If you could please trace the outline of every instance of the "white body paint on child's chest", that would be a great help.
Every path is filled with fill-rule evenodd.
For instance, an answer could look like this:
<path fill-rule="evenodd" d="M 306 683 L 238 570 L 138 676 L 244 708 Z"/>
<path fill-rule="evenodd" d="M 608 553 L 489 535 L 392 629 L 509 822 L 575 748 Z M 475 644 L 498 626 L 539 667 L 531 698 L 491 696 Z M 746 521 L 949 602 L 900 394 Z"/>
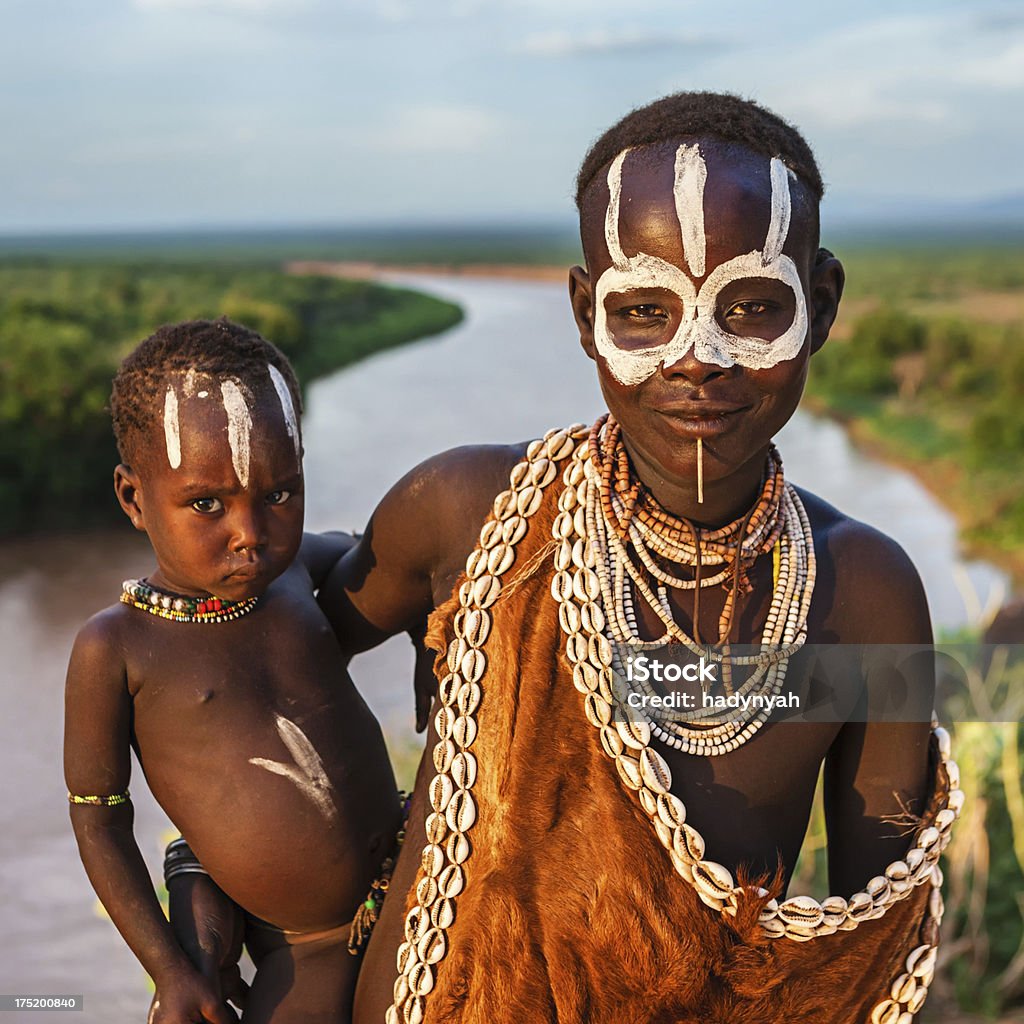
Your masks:
<path fill-rule="evenodd" d="M 306 797 L 311 800 L 328 820 L 335 820 L 338 812 L 333 800 L 333 789 L 324 769 L 322 761 L 315 749 L 298 725 L 279 715 L 274 715 L 279 735 L 294 760 L 294 764 L 287 764 L 260 757 L 249 758 L 249 763 L 291 780 Z"/>
<path fill-rule="evenodd" d="M 698 292 L 693 280 L 706 274 L 706 235 L 704 225 L 704 193 L 708 169 L 697 145 L 682 144 L 676 151 L 673 195 L 686 264 L 693 279 L 675 265 L 643 252 L 627 257 L 620 246 L 619 229 L 623 165 L 629 150 L 622 151 L 611 163 L 607 177 L 609 200 L 605 221 L 606 244 L 612 265 L 600 276 L 595 287 L 594 332 L 596 346 L 616 380 L 632 387 L 649 378 L 659 367 L 672 365 L 692 351 L 699 361 L 727 367 L 737 364 L 753 369 L 765 369 L 796 356 L 804 344 L 807 328 L 806 302 L 797 270 L 791 258 L 782 253 L 791 220 L 790 172 L 779 158 L 770 160 L 771 197 L 770 221 L 763 249 L 739 255 L 712 269 Z M 722 329 L 716 316 L 719 293 L 733 281 L 763 277 L 781 281 L 795 293 L 795 317 L 785 332 L 774 339 L 737 336 Z M 606 303 L 610 295 L 661 288 L 680 297 L 684 314 L 674 335 L 667 343 L 643 348 L 619 348 L 609 327 Z"/>

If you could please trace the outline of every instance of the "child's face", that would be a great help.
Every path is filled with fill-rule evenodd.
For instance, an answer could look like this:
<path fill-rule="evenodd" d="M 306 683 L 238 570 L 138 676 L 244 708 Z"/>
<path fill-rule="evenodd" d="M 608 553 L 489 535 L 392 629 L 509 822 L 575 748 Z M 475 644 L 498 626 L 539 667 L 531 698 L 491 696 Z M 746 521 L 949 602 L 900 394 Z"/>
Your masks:
<path fill-rule="evenodd" d="M 588 273 L 573 273 L 573 302 L 584 348 L 598 364 L 602 391 L 630 443 L 671 478 L 694 479 L 697 437 L 703 439 L 706 477 L 721 478 L 753 457 L 761 458 L 770 439 L 792 415 L 802 392 L 810 350 L 823 342 L 814 274 L 817 229 L 801 185 L 792 182 L 781 163 L 739 148 L 696 138 L 687 144 L 630 153 L 612 163 L 606 188 L 594 188 L 583 229 Z"/>
<path fill-rule="evenodd" d="M 137 528 L 148 533 L 160 569 L 148 578 L 155 586 L 188 596 L 214 596 L 234 600 L 258 595 L 292 563 L 301 541 L 304 509 L 301 458 L 290 400 L 266 386 L 253 401 L 245 388 L 229 378 L 204 377 L 187 385 L 172 382 L 165 397 L 162 421 L 153 425 L 153 434 L 138 468 L 118 467 L 114 480 L 121 504 Z"/>

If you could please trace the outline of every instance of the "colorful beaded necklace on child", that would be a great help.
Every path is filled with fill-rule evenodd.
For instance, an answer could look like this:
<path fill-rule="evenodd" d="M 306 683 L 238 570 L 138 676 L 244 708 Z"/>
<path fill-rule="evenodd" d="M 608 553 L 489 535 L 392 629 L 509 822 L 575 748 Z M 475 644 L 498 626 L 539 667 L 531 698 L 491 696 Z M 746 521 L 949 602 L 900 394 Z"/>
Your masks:
<path fill-rule="evenodd" d="M 166 593 L 141 580 L 125 580 L 122 585 L 121 602 L 165 619 L 182 622 L 219 623 L 236 619 L 252 611 L 258 602 L 259 596 L 235 601 L 214 597 L 202 599 Z"/>

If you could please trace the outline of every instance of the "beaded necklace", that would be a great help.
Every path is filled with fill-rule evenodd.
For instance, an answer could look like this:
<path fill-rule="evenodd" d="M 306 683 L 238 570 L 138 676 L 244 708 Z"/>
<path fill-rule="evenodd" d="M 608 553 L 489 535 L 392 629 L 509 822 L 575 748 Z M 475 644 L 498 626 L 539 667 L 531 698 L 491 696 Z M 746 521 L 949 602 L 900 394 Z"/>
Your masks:
<path fill-rule="evenodd" d="M 586 452 L 578 451 L 579 477 L 577 500 L 585 511 L 583 529 L 576 532 L 590 547 L 604 614 L 604 638 L 609 642 L 610 662 L 623 697 L 628 696 L 620 648 L 645 649 L 672 643 L 683 644 L 694 655 L 719 664 L 727 696 L 760 699 L 737 703 L 749 709 L 741 715 L 734 706 L 724 714 L 712 704 L 684 711 L 643 703 L 637 711 L 655 737 L 680 750 L 707 757 L 731 752 L 752 737 L 770 716 L 774 697 L 782 690 L 789 658 L 806 640 L 806 621 L 815 579 L 813 536 L 799 496 L 783 479 L 781 459 L 773 446 L 768 455 L 761 495 L 750 511 L 739 520 L 706 534 L 661 509 L 639 481 L 633 480 L 619 425 L 606 415 L 592 427 Z M 738 593 L 747 587 L 746 572 L 758 556 L 777 551 L 773 596 L 757 655 L 735 656 L 729 649 Z M 699 590 L 720 582 L 731 586 L 719 622 L 718 649 L 702 642 L 699 633 Z M 680 586 L 694 592 L 693 637 L 674 620 L 666 588 Z M 644 599 L 664 628 L 663 636 L 646 642 L 640 637 L 634 599 Z M 696 569 L 693 581 L 682 580 L 658 564 L 656 557 Z M 753 668 L 737 692 L 732 687 L 732 666 Z M 727 564 L 731 554 L 732 564 L 710 578 L 702 577 L 703 564 Z"/>
<path fill-rule="evenodd" d="M 165 619 L 182 622 L 209 623 L 219 623 L 236 619 L 251 612 L 259 601 L 259 596 L 235 601 L 214 597 L 201 599 L 167 593 L 156 588 L 142 580 L 125 580 L 122 585 L 121 602 Z"/>

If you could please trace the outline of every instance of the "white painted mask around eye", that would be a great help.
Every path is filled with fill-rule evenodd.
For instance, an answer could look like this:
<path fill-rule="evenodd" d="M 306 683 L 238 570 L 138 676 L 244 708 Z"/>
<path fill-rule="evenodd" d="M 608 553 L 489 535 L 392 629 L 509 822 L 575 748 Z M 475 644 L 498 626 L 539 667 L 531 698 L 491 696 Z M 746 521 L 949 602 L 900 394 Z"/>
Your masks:
<path fill-rule="evenodd" d="M 674 364 L 691 350 L 698 361 L 728 367 L 738 364 L 751 369 L 765 369 L 796 356 L 802 348 L 807 328 L 806 304 L 796 265 L 782 252 L 788 233 L 791 215 L 789 172 L 780 159 L 771 159 L 771 218 L 763 248 L 732 258 L 709 272 L 700 290 L 681 268 L 649 254 L 624 255 L 619 239 L 619 226 L 622 167 L 629 150 L 624 150 L 610 165 L 607 178 L 610 197 L 605 220 L 605 238 L 612 264 L 597 280 L 594 299 L 594 333 L 596 346 L 616 380 L 631 387 L 643 382 L 662 366 Z M 792 290 L 795 299 L 793 320 L 783 332 L 772 339 L 733 335 L 721 327 L 715 315 L 720 293 L 733 282 L 755 278 L 778 280 Z M 646 347 L 619 346 L 609 325 L 606 304 L 609 295 L 647 289 L 661 289 L 679 297 L 683 314 L 675 334 L 667 342 Z M 694 280 L 705 275 L 706 239 L 704 227 L 703 198 L 708 169 L 697 145 L 682 144 L 676 151 L 674 197 L 686 264 Z"/>

